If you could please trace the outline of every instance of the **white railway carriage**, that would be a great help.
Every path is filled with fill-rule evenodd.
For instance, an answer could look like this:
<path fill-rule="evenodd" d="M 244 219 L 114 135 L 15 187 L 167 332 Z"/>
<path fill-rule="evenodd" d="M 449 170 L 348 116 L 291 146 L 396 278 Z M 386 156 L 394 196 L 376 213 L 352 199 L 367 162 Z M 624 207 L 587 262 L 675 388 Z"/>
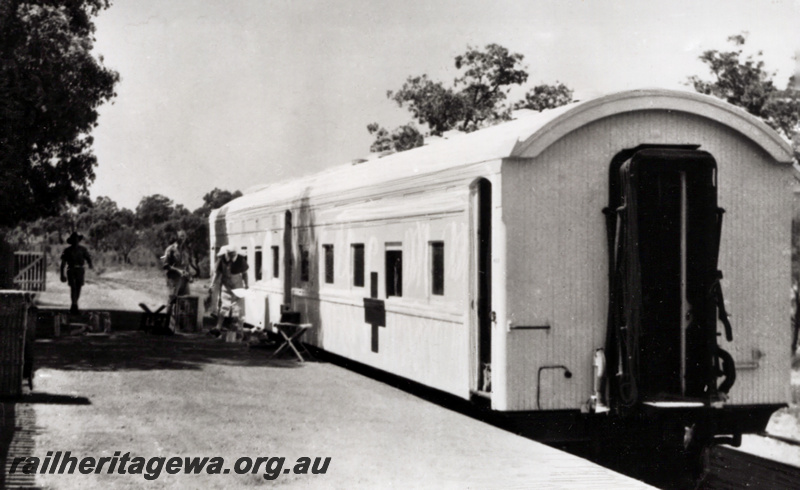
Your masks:
<path fill-rule="evenodd" d="M 249 257 L 251 290 L 246 299 L 246 323 L 266 326 L 279 320 L 282 307 L 301 312 L 302 322 L 314 324 L 305 341 L 321 349 L 461 397 L 489 400 L 492 410 L 581 414 L 677 413 L 682 425 L 713 419 L 707 437 L 761 430 L 769 415 L 789 397 L 789 306 L 784 293 L 790 288 L 791 148 L 774 131 L 746 112 L 713 98 L 686 92 L 646 90 L 625 92 L 538 113 L 527 113 L 500 125 L 438 141 L 416 149 L 346 165 L 308 177 L 268 185 L 235 200 L 211 215 L 212 248 L 232 243 Z M 731 328 L 723 322 L 727 310 Z"/>

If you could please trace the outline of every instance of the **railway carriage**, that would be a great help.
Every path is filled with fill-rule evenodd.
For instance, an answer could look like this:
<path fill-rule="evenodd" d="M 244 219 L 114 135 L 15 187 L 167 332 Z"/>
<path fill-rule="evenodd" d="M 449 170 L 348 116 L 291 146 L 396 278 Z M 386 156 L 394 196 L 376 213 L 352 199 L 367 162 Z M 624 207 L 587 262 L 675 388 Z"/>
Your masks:
<path fill-rule="evenodd" d="M 211 248 L 232 244 L 249 256 L 251 289 L 246 297 L 245 322 L 269 328 L 286 310 L 299 311 L 303 322 L 314 325 L 304 341 L 327 351 L 460 397 L 486 403 L 495 411 L 534 415 L 560 414 L 573 420 L 667 420 L 665 427 L 702 427 L 702 443 L 713 442 L 715 436 L 762 430 L 772 412 L 787 402 L 789 395 L 789 291 L 793 169 L 791 146 L 762 122 L 736 107 L 704 95 L 666 90 L 642 90 L 619 93 L 546 111 L 517 114 L 514 120 L 468 134 L 455 135 L 412 150 L 352 162 L 312 176 L 263 186 L 211 213 Z"/>

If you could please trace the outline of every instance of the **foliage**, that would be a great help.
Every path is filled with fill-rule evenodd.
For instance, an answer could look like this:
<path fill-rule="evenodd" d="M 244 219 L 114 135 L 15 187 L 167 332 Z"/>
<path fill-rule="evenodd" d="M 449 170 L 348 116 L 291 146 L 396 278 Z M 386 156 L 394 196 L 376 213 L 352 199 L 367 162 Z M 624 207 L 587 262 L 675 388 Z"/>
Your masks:
<path fill-rule="evenodd" d="M 463 74 L 455 79 L 453 88 L 445 88 L 441 82 L 434 82 L 425 75 L 408 78 L 400 90 L 387 92 L 387 97 L 393 100 L 401 107 L 405 105 L 419 123 L 427 125 L 432 135 L 439 135 L 451 129 L 469 132 L 479 128 L 486 121 L 508 119 L 508 110 L 501 105 L 506 98 L 508 87 L 524 83 L 529 75 L 519 65 L 524 57 L 520 54 L 512 54 L 505 48 L 496 44 L 488 44 L 484 52 L 469 46 L 467 52 L 455 58 L 455 69 L 464 70 Z"/>
<path fill-rule="evenodd" d="M 136 221 L 137 227 L 141 229 L 153 227 L 159 225 L 168 221 L 172 218 L 175 211 L 173 201 L 165 196 L 158 194 L 147 196 L 142 198 L 136 209 Z"/>
<path fill-rule="evenodd" d="M 468 46 L 466 53 L 454 57 L 454 66 L 461 74 L 456 77 L 452 87 L 446 87 L 442 82 L 431 80 L 426 74 L 409 77 L 398 91 L 387 91 L 387 97 L 408 110 L 417 122 L 427 127 L 428 134 L 438 136 L 450 130 L 469 132 L 510 118 L 511 107 L 504 105 L 510 89 L 527 81 L 529 75 L 522 65 L 523 55 L 511 52 L 506 48 L 497 44 L 489 44 L 483 50 Z M 396 150 L 401 151 L 419 146 L 423 143 L 423 134 L 413 125 L 400 126 L 391 133 L 373 122 L 366 128 L 376 138 L 371 147 L 372 151 Z M 572 91 L 562 84 L 554 86 L 539 85 L 522 100 L 511 106 L 531 104 L 542 109 L 562 105 L 571 101 Z"/>
<path fill-rule="evenodd" d="M 486 52 L 470 47 L 466 53 L 455 58 L 455 68 L 465 70 L 464 74 L 455 80 L 455 87 L 463 87 L 459 93 L 460 98 L 464 101 L 464 113 L 458 129 L 467 132 L 479 129 L 484 121 L 492 121 L 507 120 L 510 116 L 510 110 L 504 108 L 502 104 L 511 85 L 521 85 L 527 81 L 528 73 L 517 66 L 522 62 L 523 54 L 512 54 L 505 48 L 496 44 L 486 45 Z"/>
<path fill-rule="evenodd" d="M 144 196 L 137 207 L 135 223 L 139 232 L 139 241 L 155 258 L 160 258 L 179 230 L 185 231 L 187 235 L 186 246 L 190 256 L 190 262 L 196 273 L 202 275 L 207 275 L 209 271 L 201 267 L 202 264 L 208 265 L 209 241 L 209 233 L 208 218 L 211 211 L 242 195 L 240 191 L 232 192 L 216 188 L 210 192 L 204 195 L 202 206 L 191 212 L 181 205 L 174 205 L 171 200 L 161 195 Z"/>
<path fill-rule="evenodd" d="M 65 205 L 78 203 L 94 179 L 94 166 L 98 163 L 92 151 L 92 130 L 97 124 L 97 107 L 115 97 L 114 88 L 120 77 L 117 73 L 103 66 L 103 60 L 92 56 L 94 26 L 91 18 L 109 5 L 107 0 L 73 0 L 66 2 L 55 2 L 51 0 L 4 0 L 0 5 L 0 148 L 0 210 L 0 226 L 12 226 L 22 220 L 32 221 L 39 217 L 55 215 L 63 211 Z"/>
<path fill-rule="evenodd" d="M 7 230 L 6 239 L 14 249 L 38 249 L 50 252 L 52 260 L 57 261 L 67 236 L 74 231 L 80 231 L 85 237 L 85 245 L 94 253 L 109 254 L 122 264 L 132 264 L 132 257 L 143 258 L 145 263 L 159 264 L 162 255 L 180 229 L 187 233 L 186 246 L 190 256 L 190 264 L 200 276 L 209 274 L 209 234 L 208 217 L 211 211 L 242 195 L 239 191 L 233 192 L 217 189 L 205 194 L 203 205 L 192 212 L 162 195 L 157 194 L 143 197 L 134 212 L 120 207 L 109 197 L 100 196 L 93 202 L 86 198 L 82 198 L 65 212 L 56 216 L 21 222 L 14 228 Z"/>
<path fill-rule="evenodd" d="M 387 91 L 387 97 L 395 101 L 402 108 L 404 104 L 419 123 L 427 125 L 432 135 L 439 135 L 455 127 L 464 117 L 465 110 L 464 105 L 465 101 L 457 95 L 453 89 L 445 88 L 441 82 L 434 82 L 425 75 L 408 78 L 401 89 L 395 92 Z"/>
<path fill-rule="evenodd" d="M 94 250 L 106 251 L 115 250 L 115 246 L 108 238 L 125 226 L 132 227 L 134 219 L 134 213 L 127 209 L 119 209 L 116 203 L 108 197 L 100 196 L 96 200 L 93 205 L 78 216 L 75 228 L 85 230 L 88 243 Z"/>
<path fill-rule="evenodd" d="M 240 191 L 232 192 L 216 188 L 203 196 L 203 205 L 194 211 L 194 213 L 206 218 L 210 215 L 211 211 L 221 207 L 230 201 L 243 195 Z"/>
<path fill-rule="evenodd" d="M 130 256 L 133 251 L 139 244 L 139 236 L 135 229 L 130 225 L 123 225 L 106 237 L 106 242 L 111 250 L 115 251 L 123 263 L 127 264 L 131 264 Z"/>
<path fill-rule="evenodd" d="M 689 77 L 688 82 L 700 93 L 715 96 L 740 107 L 763 120 L 769 125 L 789 138 L 794 134 L 800 121 L 800 103 L 797 92 L 789 87 L 785 90 L 778 90 L 773 81 L 774 73 L 766 71 L 764 62 L 761 58 L 763 52 L 759 51 L 756 57 L 743 55 L 743 47 L 746 42 L 746 33 L 728 37 L 728 41 L 734 45 L 734 49 L 730 51 L 707 50 L 698 58 L 708 66 L 713 78 L 710 82 L 695 76 Z"/>
<path fill-rule="evenodd" d="M 209 230 L 208 219 L 197 213 L 191 213 L 180 218 L 178 222 L 179 228 L 185 231 L 187 235 L 186 247 L 191 258 L 191 262 L 197 273 L 201 273 L 199 266 L 203 258 L 208 256 L 210 247 L 209 238 Z"/>
<path fill-rule="evenodd" d="M 375 135 L 375 140 L 371 146 L 370 151 L 376 153 L 387 151 L 403 151 L 417 147 L 422 146 L 424 141 L 423 135 L 420 132 L 413 124 L 409 124 L 398 127 L 390 134 L 385 128 L 381 127 L 376 123 L 370 123 L 367 128 L 370 134 Z"/>
<path fill-rule="evenodd" d="M 541 111 L 554 108 L 568 104 L 573 101 L 573 90 L 569 88 L 561 82 L 556 82 L 555 86 L 543 84 L 536 86 L 525 94 L 524 99 L 519 101 L 514 104 L 514 109 L 529 109 L 541 112 Z"/>

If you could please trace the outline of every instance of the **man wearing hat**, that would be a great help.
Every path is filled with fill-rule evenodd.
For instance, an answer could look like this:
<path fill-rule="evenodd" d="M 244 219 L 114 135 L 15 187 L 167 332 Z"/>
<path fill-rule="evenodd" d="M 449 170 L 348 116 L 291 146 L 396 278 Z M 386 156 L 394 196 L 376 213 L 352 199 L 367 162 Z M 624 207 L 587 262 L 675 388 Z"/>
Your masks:
<path fill-rule="evenodd" d="M 81 289 L 84 283 L 85 267 L 88 263 L 89 268 L 93 268 L 92 260 L 86 248 L 78 244 L 84 238 L 81 234 L 74 232 L 65 240 L 71 245 L 63 251 L 61 258 L 61 264 L 60 269 L 62 282 L 68 282 L 71 292 L 71 303 L 70 313 L 75 314 L 79 313 L 78 302 L 80 297 Z"/>
<path fill-rule="evenodd" d="M 175 332 L 177 327 L 176 322 L 175 311 L 178 296 L 190 295 L 190 283 L 194 277 L 189 269 L 190 265 L 190 258 L 189 253 L 186 247 L 187 235 L 184 230 L 179 230 L 173 235 L 171 243 L 166 249 L 164 254 L 161 258 L 163 262 L 163 268 L 166 272 L 166 280 L 168 292 L 168 307 L 170 314 L 170 331 Z"/>
<path fill-rule="evenodd" d="M 189 254 L 185 246 L 187 238 L 186 231 L 180 230 L 174 234 L 172 241 L 161 258 L 163 262 L 163 268 L 166 272 L 166 275 L 170 306 L 174 304 L 177 297 L 190 294 L 190 289 L 189 284 L 193 276 L 189 270 L 190 264 Z"/>
<path fill-rule="evenodd" d="M 243 300 L 235 294 L 234 290 L 248 287 L 247 271 L 249 267 L 245 258 L 233 245 L 225 245 L 219 250 L 211 282 L 211 303 L 212 311 L 218 314 L 217 331 L 221 330 L 224 319 L 230 317 L 235 319 L 237 331 L 241 329 L 241 315 L 243 311 Z"/>

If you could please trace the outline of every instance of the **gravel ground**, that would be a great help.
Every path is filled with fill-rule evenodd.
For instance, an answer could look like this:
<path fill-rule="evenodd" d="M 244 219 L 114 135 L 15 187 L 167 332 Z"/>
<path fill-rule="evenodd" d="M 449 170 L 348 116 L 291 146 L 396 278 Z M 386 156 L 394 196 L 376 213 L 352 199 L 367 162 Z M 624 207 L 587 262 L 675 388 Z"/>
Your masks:
<path fill-rule="evenodd" d="M 66 475 L 36 474 L 35 484 L 45 488 L 92 489 L 121 488 L 242 488 L 264 485 L 316 488 L 646 488 L 642 483 L 448 410 L 371 379 L 330 364 L 315 362 L 300 363 L 290 358 L 269 360 L 267 351 L 199 336 L 152 337 L 139 332 L 122 332 L 107 336 L 65 337 L 39 343 L 39 366 L 32 403 L 18 404 L 17 409 L 32 407 L 27 423 L 37 427 L 27 451 L 43 461 L 49 451 L 69 451 L 77 457 L 111 457 L 130 453 L 130 457 L 223 457 L 228 470 L 239 457 L 287 458 L 275 480 L 265 479 L 266 467 L 250 474 L 161 474 L 151 482 L 141 475 L 100 473 Z M 285 474 L 301 457 L 331 459 L 325 474 Z"/>
<path fill-rule="evenodd" d="M 4 403 L 0 435 L 14 440 L 2 442 L 9 451 L 7 465 L 16 457 L 36 456 L 43 462 L 60 450 L 81 458 L 122 457 L 222 457 L 229 471 L 239 457 L 270 458 L 257 471 L 246 474 L 167 474 L 165 467 L 154 481 L 141 475 L 112 473 L 66 474 L 7 475 L 0 485 L 65 489 L 148 488 L 245 488 L 263 485 L 314 488 L 645 488 L 644 484 L 454 412 L 338 366 L 317 362 L 299 363 L 291 357 L 269 360 L 269 351 L 240 344 L 230 344 L 198 334 L 168 337 L 150 336 L 138 331 L 115 331 L 108 335 L 86 335 L 37 340 L 35 391 L 18 403 Z M 89 272 L 81 300 L 81 309 L 138 309 L 140 301 L 154 307 L 164 302 L 166 288 L 159 270 Z M 69 306 L 69 290 L 52 275 L 47 292 L 39 296 L 40 305 L 59 309 Z M 331 457 L 324 474 L 294 473 L 295 465 L 304 456 L 320 467 Z M 196 293 L 205 291 L 203 282 L 194 283 Z M 280 460 L 286 458 L 280 472 L 273 472 Z"/>

